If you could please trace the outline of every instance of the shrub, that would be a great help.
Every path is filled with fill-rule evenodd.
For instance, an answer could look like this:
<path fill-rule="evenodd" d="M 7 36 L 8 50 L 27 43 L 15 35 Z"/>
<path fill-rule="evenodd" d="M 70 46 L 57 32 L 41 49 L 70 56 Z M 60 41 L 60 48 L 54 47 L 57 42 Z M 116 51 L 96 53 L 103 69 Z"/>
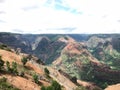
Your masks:
<path fill-rule="evenodd" d="M 53 86 L 49 86 L 45 88 L 47 89 L 45 90 L 55 90 Z"/>
<path fill-rule="evenodd" d="M 9 73 L 18 74 L 17 65 L 17 63 L 16 62 L 12 62 L 12 66 L 10 68 L 10 64 L 9 61 L 6 61 L 6 68 Z"/>
<path fill-rule="evenodd" d="M 0 69 L 1 71 L 4 65 L 4 62 L 1 57 L 0 55 Z"/>
<path fill-rule="evenodd" d="M 73 83 L 77 83 L 77 79 L 74 75 L 74 77 L 70 77 L 72 78 L 70 79 Z"/>
<path fill-rule="evenodd" d="M 17 63 L 16 62 L 12 62 L 12 66 L 11 70 L 12 68 L 12 73 L 17 74 L 18 73 L 17 68 Z"/>
<path fill-rule="evenodd" d="M 33 77 L 34 82 L 38 84 L 39 80 L 38 82 L 38 75 L 36 74 L 34 74 Z"/>
<path fill-rule="evenodd" d="M 45 74 L 49 75 L 50 72 L 49 71 L 47 68 L 44 68 L 44 70 Z"/>
<path fill-rule="evenodd" d="M 53 90 L 55 89 L 51 86 L 49 86 L 47 87 L 43 86 L 42 85 L 41 90 Z"/>
<path fill-rule="evenodd" d="M 3 77 L 0 79 L 0 82 L 6 82 L 7 80 L 7 78 Z"/>
<path fill-rule="evenodd" d="M 61 88 L 60 84 L 56 81 L 52 81 L 52 86 L 54 89 L 55 90 L 61 90 Z"/>
<path fill-rule="evenodd" d="M 9 61 L 6 61 L 6 67 L 8 72 L 11 72 L 10 64 Z"/>
<path fill-rule="evenodd" d="M 42 85 L 41 90 L 46 90 L 46 88 L 47 87 L 43 86 Z"/>
<path fill-rule="evenodd" d="M 14 87 L 10 84 L 7 82 L 7 78 L 3 77 L 0 79 L 0 90 L 20 90 Z"/>
<path fill-rule="evenodd" d="M 24 67 L 27 62 L 27 58 L 23 57 L 21 60 L 21 62 L 23 63 Z"/>
<path fill-rule="evenodd" d="M 41 90 L 62 90 L 60 84 L 56 81 L 52 81 L 52 84 L 51 85 L 47 87 L 43 86 L 42 85 Z"/>

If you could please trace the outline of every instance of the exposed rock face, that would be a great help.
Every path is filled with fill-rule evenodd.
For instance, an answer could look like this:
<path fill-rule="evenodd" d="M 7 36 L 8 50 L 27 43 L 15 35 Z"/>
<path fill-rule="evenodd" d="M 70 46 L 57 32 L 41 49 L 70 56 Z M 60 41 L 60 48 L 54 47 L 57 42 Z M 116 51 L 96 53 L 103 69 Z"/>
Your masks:
<path fill-rule="evenodd" d="M 55 65 L 65 72 L 74 76 L 74 75 L 78 78 L 80 79 L 81 78 L 81 74 L 79 74 L 82 70 L 84 66 L 85 65 L 89 64 L 91 60 L 92 61 L 96 61 L 98 63 L 100 62 L 95 59 L 94 58 L 95 57 L 90 57 L 92 56 L 85 47 L 85 46 L 80 43 L 73 42 L 75 43 L 68 43 L 64 49 L 62 50 L 61 55 L 57 60 L 52 63 Z M 92 58 L 94 59 L 95 60 L 90 59 Z M 69 71 L 70 70 L 72 71 Z"/>
<path fill-rule="evenodd" d="M 71 76 L 76 77 L 79 79 L 90 81 L 99 80 L 97 81 L 106 82 L 119 83 L 120 81 L 120 71 L 118 70 L 113 70 L 107 65 L 97 60 L 99 59 L 94 58 L 91 54 L 87 49 L 85 45 L 80 43 L 74 42 L 70 43 L 68 43 L 63 50 L 62 49 L 61 55 L 58 59 L 53 62 L 53 64 L 57 66 L 57 68 L 61 69 L 62 70 Z M 102 55 L 99 57 L 103 57 L 104 53 L 101 53 L 102 52 L 105 50 L 109 50 L 110 51 L 112 47 L 110 43 L 109 44 L 109 41 L 107 45 L 106 42 L 103 43 L 98 43 L 97 48 L 96 47 L 97 52 L 100 56 L 100 54 Z M 106 49 L 105 47 L 103 50 L 103 46 L 105 46 L 106 43 Z"/>

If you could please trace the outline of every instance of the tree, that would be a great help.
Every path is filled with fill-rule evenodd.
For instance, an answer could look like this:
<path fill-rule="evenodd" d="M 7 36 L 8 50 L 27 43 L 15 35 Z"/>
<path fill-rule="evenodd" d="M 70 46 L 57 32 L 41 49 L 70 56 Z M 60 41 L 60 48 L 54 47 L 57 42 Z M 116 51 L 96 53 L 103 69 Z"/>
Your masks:
<path fill-rule="evenodd" d="M 37 63 L 44 65 L 45 65 L 41 59 L 39 59 L 38 58 Z"/>
<path fill-rule="evenodd" d="M 16 62 L 12 62 L 11 68 L 10 66 L 10 62 L 8 61 L 6 61 L 6 66 L 7 70 L 9 73 L 18 74 L 17 67 L 17 63 Z"/>
<path fill-rule="evenodd" d="M 39 80 L 38 82 L 38 75 L 36 74 L 34 74 L 33 77 L 34 82 L 38 84 Z"/>
<path fill-rule="evenodd" d="M 9 61 L 6 61 L 6 65 L 8 73 L 9 72 L 11 72 L 11 70 Z"/>
<path fill-rule="evenodd" d="M 41 90 L 46 90 L 46 88 L 47 87 L 43 86 L 42 85 Z"/>
<path fill-rule="evenodd" d="M 74 75 L 74 77 L 70 77 L 72 78 L 70 79 L 73 83 L 77 83 L 77 79 Z"/>
<path fill-rule="evenodd" d="M 3 62 L 1 55 L 0 58 L 0 69 L 1 71 L 4 65 L 4 60 Z"/>
<path fill-rule="evenodd" d="M 24 67 L 27 62 L 27 58 L 23 57 L 21 60 L 21 62 L 23 63 Z"/>
<path fill-rule="evenodd" d="M 46 87 L 46 90 L 54 90 L 54 87 L 53 86 L 50 86 Z"/>
<path fill-rule="evenodd" d="M 45 74 L 49 75 L 50 72 L 49 71 L 47 68 L 44 68 L 44 70 Z"/>
<path fill-rule="evenodd" d="M 52 84 L 51 85 L 47 87 L 43 86 L 42 85 L 41 90 L 62 90 L 60 84 L 56 81 L 52 81 Z"/>
<path fill-rule="evenodd" d="M 60 84 L 56 81 L 52 81 L 52 85 L 51 85 L 54 89 L 55 90 L 62 90 Z"/>
<path fill-rule="evenodd" d="M 12 62 L 12 66 L 11 70 L 12 68 L 12 73 L 17 74 L 18 73 L 17 70 L 17 63 L 16 62 Z"/>

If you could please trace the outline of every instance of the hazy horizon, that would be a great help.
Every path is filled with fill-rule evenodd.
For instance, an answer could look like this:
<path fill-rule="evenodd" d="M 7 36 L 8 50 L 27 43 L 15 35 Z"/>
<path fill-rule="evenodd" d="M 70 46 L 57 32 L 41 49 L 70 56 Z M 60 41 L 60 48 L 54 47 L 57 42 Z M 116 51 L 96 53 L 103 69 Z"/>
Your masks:
<path fill-rule="evenodd" d="M 120 32 L 120 14 L 119 7 L 120 9 L 119 0 L 88 0 L 90 1 L 86 0 L 0 0 L 0 32 L 8 32 L 24 34 L 119 34 Z"/>

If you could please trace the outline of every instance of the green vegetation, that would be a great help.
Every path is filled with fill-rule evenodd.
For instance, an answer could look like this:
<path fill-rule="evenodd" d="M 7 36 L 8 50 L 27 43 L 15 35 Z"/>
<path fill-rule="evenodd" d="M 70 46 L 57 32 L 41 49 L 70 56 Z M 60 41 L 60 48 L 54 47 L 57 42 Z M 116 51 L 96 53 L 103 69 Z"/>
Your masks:
<path fill-rule="evenodd" d="M 11 50 L 8 46 L 4 44 L 0 44 L 0 49 L 7 50 L 7 51 L 11 51 Z"/>
<path fill-rule="evenodd" d="M 38 75 L 37 74 L 33 74 L 33 78 L 34 82 L 38 84 L 39 82 Z"/>
<path fill-rule="evenodd" d="M 11 66 L 12 72 L 12 73 L 17 74 L 18 73 L 17 68 L 17 63 L 16 62 L 12 62 L 12 68 Z"/>
<path fill-rule="evenodd" d="M 61 90 L 61 88 L 60 84 L 56 81 L 52 81 L 52 85 L 51 85 L 54 89 L 55 90 Z"/>
<path fill-rule="evenodd" d="M 39 60 L 38 58 L 37 63 L 44 65 L 43 61 L 40 59 Z"/>
<path fill-rule="evenodd" d="M 4 60 L 3 62 L 1 55 L 0 58 L 0 70 L 2 70 L 4 65 Z"/>
<path fill-rule="evenodd" d="M 43 86 L 42 85 L 41 90 L 47 90 L 45 86 Z"/>
<path fill-rule="evenodd" d="M 106 64 L 112 68 L 110 69 L 116 70 L 120 70 L 120 62 L 119 64 L 120 60 L 120 53 L 114 49 L 112 51 L 108 50 L 106 50 L 106 47 L 102 47 L 104 48 L 100 50 L 103 50 L 101 52 L 105 55 L 99 55 L 99 51 L 95 48 L 93 49 L 92 53 L 94 56 L 95 57 L 100 61 Z"/>
<path fill-rule="evenodd" d="M 86 88 L 82 86 L 78 86 L 75 90 L 88 90 Z"/>
<path fill-rule="evenodd" d="M 75 55 L 71 57 L 72 56 L 70 56 L 66 53 L 63 53 L 61 54 L 62 56 L 61 55 L 62 59 L 63 64 L 62 62 L 63 66 L 64 64 L 65 69 L 64 73 L 65 72 L 70 75 L 70 76 L 75 77 L 78 79 L 87 80 L 92 80 L 94 78 L 93 71 L 92 73 L 93 68 L 91 67 L 90 60 L 84 55 Z M 78 66 L 72 63 L 76 63 L 75 62 L 79 63 L 82 65 Z"/>
<path fill-rule="evenodd" d="M 24 67 L 27 62 L 27 58 L 23 57 L 21 60 L 21 61 L 23 65 Z"/>
<path fill-rule="evenodd" d="M 41 90 L 62 90 L 60 84 L 56 81 L 52 81 L 52 84 L 51 85 L 47 87 L 43 86 L 42 85 Z"/>
<path fill-rule="evenodd" d="M 47 68 L 44 68 L 44 70 L 45 74 L 49 75 L 50 72 L 49 71 Z"/>
<path fill-rule="evenodd" d="M 12 64 L 11 66 L 9 61 L 6 61 L 6 68 L 7 72 L 11 73 L 15 75 L 19 74 L 18 73 L 17 66 L 18 66 L 16 62 L 12 62 Z"/>
<path fill-rule="evenodd" d="M 98 80 L 97 79 L 93 81 L 95 82 L 93 83 L 96 83 L 96 85 L 103 89 L 105 89 L 107 86 L 113 84 L 111 83 L 113 82 L 109 82 L 112 84 L 108 84 L 109 83 L 104 81 Z"/>
<path fill-rule="evenodd" d="M 70 39 L 66 36 L 63 38 L 66 40 Z"/>
<path fill-rule="evenodd" d="M 44 70 L 46 78 L 50 80 L 51 81 L 52 80 L 50 76 L 49 75 L 50 73 L 48 69 L 46 68 L 44 68 Z"/>
<path fill-rule="evenodd" d="M 6 66 L 7 72 L 9 72 L 10 74 L 11 70 L 9 61 L 6 61 Z"/>
<path fill-rule="evenodd" d="M 7 78 L 3 77 L 0 79 L 0 90 L 20 90 L 14 87 L 10 84 L 7 82 Z"/>

